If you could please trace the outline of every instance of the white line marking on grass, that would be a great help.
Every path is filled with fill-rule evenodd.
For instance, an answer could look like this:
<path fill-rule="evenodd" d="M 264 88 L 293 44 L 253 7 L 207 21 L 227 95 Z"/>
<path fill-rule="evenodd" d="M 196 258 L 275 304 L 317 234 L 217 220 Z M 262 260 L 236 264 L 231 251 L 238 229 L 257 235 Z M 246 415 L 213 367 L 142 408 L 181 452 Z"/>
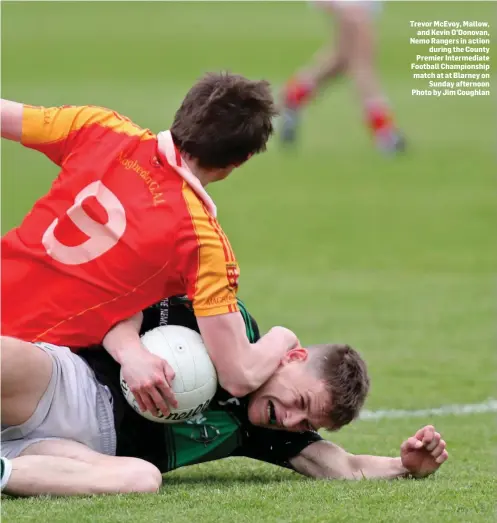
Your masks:
<path fill-rule="evenodd" d="M 402 418 L 410 418 L 434 416 L 442 416 L 451 415 L 458 416 L 472 414 L 497 412 L 497 400 L 490 399 L 484 402 L 475 404 L 456 404 L 441 406 L 436 408 L 432 408 L 416 410 L 395 410 L 397 409 L 372 411 L 370 410 L 364 410 L 358 419 L 366 421 L 385 419 Z"/>

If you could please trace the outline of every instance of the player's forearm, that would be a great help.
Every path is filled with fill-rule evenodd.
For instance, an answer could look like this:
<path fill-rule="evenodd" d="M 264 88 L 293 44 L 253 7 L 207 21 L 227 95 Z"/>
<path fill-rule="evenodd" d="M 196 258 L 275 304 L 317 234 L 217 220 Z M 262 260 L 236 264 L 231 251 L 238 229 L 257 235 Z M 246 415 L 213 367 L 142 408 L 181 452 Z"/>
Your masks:
<path fill-rule="evenodd" d="M 395 479 L 407 476 L 407 470 L 402 466 L 400 458 L 395 458 L 365 455 L 361 456 L 350 455 L 350 458 L 340 466 L 323 463 L 312 461 L 296 463 L 295 467 L 297 471 L 307 476 L 319 479 L 338 479 L 351 480 L 374 479 Z"/>
<path fill-rule="evenodd" d="M 305 448 L 301 453 L 290 461 L 295 470 L 307 476 L 322 479 L 343 479 L 350 480 L 373 479 L 393 479 L 404 477 L 408 474 L 406 469 L 402 465 L 400 458 L 366 455 L 353 455 L 331 442 L 322 440 L 314 443 Z"/>
<path fill-rule="evenodd" d="M 250 344 L 245 331 L 245 324 L 239 312 L 209 317 L 196 317 L 202 337 L 218 374 L 218 381 L 223 388 L 236 397 L 242 397 L 257 389 L 274 373 L 285 353 L 298 343 L 296 336 L 289 330 L 282 327 L 274 327 L 256 343 Z"/>
<path fill-rule="evenodd" d="M 255 343 L 251 345 L 251 350 L 246 352 L 242 360 L 241 364 L 246 371 L 245 375 L 247 390 L 246 394 L 250 393 L 258 388 L 269 379 L 276 370 L 287 352 L 298 344 L 298 340 L 296 336 L 293 332 L 286 328 L 277 326 L 272 328 L 268 333 L 263 336 Z"/>
<path fill-rule="evenodd" d="M 15 141 L 20 141 L 22 134 L 22 126 L 23 104 L 2 99 L 1 100 L 0 108 L 1 120 L 0 124 L 1 126 L 1 136 L 3 138 Z"/>
<path fill-rule="evenodd" d="M 115 325 L 106 335 L 103 340 L 103 346 L 118 363 L 122 364 L 125 359 L 131 355 L 136 355 L 136 353 L 145 350 L 141 343 L 139 333 L 143 319 L 143 313 L 139 312 L 134 316 Z"/>
<path fill-rule="evenodd" d="M 351 455 L 351 461 L 354 479 L 395 479 L 408 476 L 408 472 L 402 465 L 400 457 L 396 458 L 379 456 L 363 455 Z"/>
<path fill-rule="evenodd" d="M 271 375 L 275 372 L 286 352 L 295 346 L 298 342 L 296 336 L 290 331 L 282 327 L 274 327 L 256 343 L 248 345 L 246 349 L 239 352 L 239 356 L 230 365 L 230 370 L 221 374 L 220 382 L 223 387 L 236 397 L 243 397 L 259 388 L 264 383 L 269 379 Z"/>

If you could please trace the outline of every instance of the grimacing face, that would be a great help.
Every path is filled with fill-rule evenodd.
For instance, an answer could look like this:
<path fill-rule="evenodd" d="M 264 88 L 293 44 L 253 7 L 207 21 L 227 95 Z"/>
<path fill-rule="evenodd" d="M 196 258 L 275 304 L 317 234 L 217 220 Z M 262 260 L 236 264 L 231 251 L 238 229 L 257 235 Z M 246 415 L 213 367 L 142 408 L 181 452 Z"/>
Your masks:
<path fill-rule="evenodd" d="M 330 398 L 324 382 L 316 376 L 314 368 L 309 362 L 309 351 L 304 348 L 296 348 L 288 352 L 271 378 L 250 396 L 248 412 L 250 422 L 255 425 L 268 428 L 298 432 L 309 430 L 316 430 L 323 427 L 328 427 L 330 423 L 327 415 Z"/>

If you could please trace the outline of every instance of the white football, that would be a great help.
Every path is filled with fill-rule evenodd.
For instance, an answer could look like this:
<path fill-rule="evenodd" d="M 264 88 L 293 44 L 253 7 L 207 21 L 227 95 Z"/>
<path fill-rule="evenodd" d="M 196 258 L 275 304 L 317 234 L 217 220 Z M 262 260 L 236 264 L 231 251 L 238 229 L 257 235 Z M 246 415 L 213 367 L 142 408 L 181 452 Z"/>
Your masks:
<path fill-rule="evenodd" d="M 176 373 L 172 385 L 172 389 L 178 402 L 178 408 L 172 409 L 167 417 L 161 413 L 156 416 L 147 411 L 142 412 L 121 373 L 120 380 L 122 391 L 128 402 L 139 414 L 152 421 L 163 423 L 180 423 L 186 421 L 207 409 L 216 392 L 218 382 L 216 371 L 201 337 L 196 331 L 180 326 L 169 325 L 157 327 L 144 334 L 141 339 L 143 344 L 149 351 L 166 360 Z"/>

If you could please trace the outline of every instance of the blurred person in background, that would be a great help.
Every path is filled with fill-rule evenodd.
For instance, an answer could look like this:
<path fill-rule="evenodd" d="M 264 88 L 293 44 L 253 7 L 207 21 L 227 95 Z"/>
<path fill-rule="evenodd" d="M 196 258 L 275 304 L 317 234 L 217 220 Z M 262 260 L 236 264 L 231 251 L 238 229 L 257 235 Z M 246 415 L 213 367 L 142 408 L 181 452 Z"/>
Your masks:
<path fill-rule="evenodd" d="M 404 149 L 405 142 L 395 123 L 388 99 L 381 87 L 376 66 L 374 62 L 376 54 L 374 20 L 374 13 L 380 6 L 378 1 L 332 0 L 318 0 L 313 2 L 324 14 L 330 23 L 335 20 L 336 28 L 335 44 L 326 43 L 312 61 L 294 74 L 287 82 L 282 93 L 282 113 L 281 138 L 284 143 L 293 143 L 296 139 L 302 110 L 322 89 L 341 76 L 346 75 L 352 80 L 362 107 L 366 124 L 378 149 L 387 153 L 395 153 Z"/>

